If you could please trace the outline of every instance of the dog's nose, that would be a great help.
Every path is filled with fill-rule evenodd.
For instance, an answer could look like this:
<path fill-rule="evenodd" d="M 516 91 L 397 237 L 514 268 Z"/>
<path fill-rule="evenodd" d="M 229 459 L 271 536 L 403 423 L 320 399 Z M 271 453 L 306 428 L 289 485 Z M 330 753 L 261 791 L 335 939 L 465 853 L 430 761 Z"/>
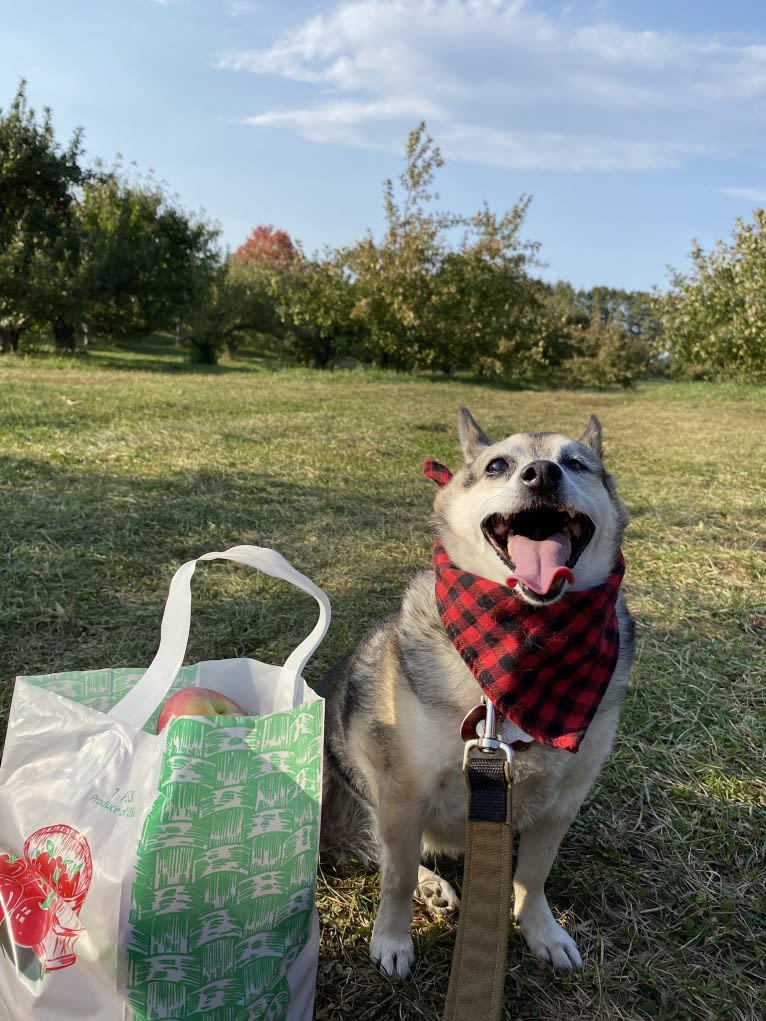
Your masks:
<path fill-rule="evenodd" d="M 528 464 L 522 471 L 520 476 L 522 481 L 529 489 L 543 491 L 555 488 L 562 478 L 562 469 L 557 463 L 546 460 L 536 460 Z"/>

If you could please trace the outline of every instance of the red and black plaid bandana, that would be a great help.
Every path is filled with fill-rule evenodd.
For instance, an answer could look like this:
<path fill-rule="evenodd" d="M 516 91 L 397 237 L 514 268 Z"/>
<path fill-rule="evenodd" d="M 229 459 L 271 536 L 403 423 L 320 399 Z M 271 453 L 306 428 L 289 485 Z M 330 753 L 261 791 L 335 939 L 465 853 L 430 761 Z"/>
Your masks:
<path fill-rule="evenodd" d="M 619 633 L 616 609 L 617 596 L 626 565 L 621 553 L 607 582 L 586 591 L 565 593 L 560 600 L 549 606 L 533 607 L 508 587 L 464 571 L 454 565 L 438 540 L 434 547 L 433 562 L 436 575 L 436 599 L 443 625 L 454 645 L 496 710 L 540 743 L 576 752 L 605 692 L 615 668 L 619 652 Z"/>
<path fill-rule="evenodd" d="M 423 467 L 423 471 L 424 475 L 436 483 L 440 488 L 448 484 L 453 477 L 451 470 L 444 465 L 434 460 L 429 459 L 424 462 Z"/>

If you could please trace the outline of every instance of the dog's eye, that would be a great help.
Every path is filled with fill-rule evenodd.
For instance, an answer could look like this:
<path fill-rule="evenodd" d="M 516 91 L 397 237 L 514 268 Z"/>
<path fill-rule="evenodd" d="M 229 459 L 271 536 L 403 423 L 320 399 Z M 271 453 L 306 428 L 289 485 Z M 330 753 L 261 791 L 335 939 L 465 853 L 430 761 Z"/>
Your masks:
<path fill-rule="evenodd" d="M 569 469 L 575 472 L 585 472 L 589 471 L 588 465 L 577 457 L 567 457 L 564 461 L 565 466 Z"/>
<path fill-rule="evenodd" d="M 495 476 L 503 474 L 507 472 L 510 466 L 508 461 L 502 457 L 497 457 L 488 463 L 485 469 L 485 474 L 492 476 Z"/>

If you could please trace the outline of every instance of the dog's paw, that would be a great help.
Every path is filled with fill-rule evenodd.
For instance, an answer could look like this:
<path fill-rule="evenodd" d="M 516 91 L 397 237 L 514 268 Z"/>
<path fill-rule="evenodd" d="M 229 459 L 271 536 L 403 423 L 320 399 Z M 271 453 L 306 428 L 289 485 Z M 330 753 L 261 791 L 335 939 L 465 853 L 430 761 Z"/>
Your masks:
<path fill-rule="evenodd" d="M 401 980 L 408 978 L 411 972 L 415 957 L 413 941 L 410 936 L 400 940 L 385 936 L 373 935 L 370 947 L 370 955 L 372 962 L 392 979 Z"/>
<path fill-rule="evenodd" d="M 459 897 L 450 884 L 430 870 L 422 866 L 419 870 L 418 883 L 414 893 L 415 900 L 422 905 L 431 917 L 441 917 L 458 911 L 460 903 Z"/>
<path fill-rule="evenodd" d="M 522 934 L 529 950 L 536 957 L 549 964 L 555 969 L 566 971 L 580 970 L 583 966 L 582 959 L 575 941 L 563 928 L 551 918 L 549 923 L 535 927 L 521 925 Z"/>

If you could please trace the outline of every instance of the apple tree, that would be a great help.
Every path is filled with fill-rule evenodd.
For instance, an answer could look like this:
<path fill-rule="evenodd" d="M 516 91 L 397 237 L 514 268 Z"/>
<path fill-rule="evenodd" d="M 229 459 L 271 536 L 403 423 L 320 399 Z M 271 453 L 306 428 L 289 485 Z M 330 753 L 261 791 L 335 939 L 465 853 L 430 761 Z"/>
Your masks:
<path fill-rule="evenodd" d="M 383 198 L 386 227 L 380 242 L 369 232 L 362 240 L 337 254 L 355 288 L 354 316 L 366 325 L 369 358 L 376 363 L 398 369 L 424 369 L 450 372 L 460 367 L 493 374 L 506 373 L 520 350 L 525 350 L 533 343 L 529 325 L 535 321 L 535 303 L 526 270 L 535 263 L 538 245 L 521 241 L 520 232 L 531 199 L 524 196 L 506 213 L 498 217 L 485 205 L 471 216 L 433 209 L 435 173 L 444 165 L 443 157 L 422 123 L 407 138 L 404 169 L 396 187 L 390 179 L 384 182 Z"/>
<path fill-rule="evenodd" d="M 182 210 L 154 179 L 137 180 L 116 169 L 94 175 L 85 186 L 77 211 L 77 224 L 80 237 L 80 258 L 78 278 L 86 299 L 83 313 L 91 332 L 117 336 L 143 335 L 159 329 L 171 328 L 188 314 L 208 276 L 211 280 L 222 260 L 217 245 L 219 231 L 215 226 Z"/>
<path fill-rule="evenodd" d="M 15 351 L 24 332 L 36 321 L 59 326 L 77 311 L 81 299 L 72 275 L 79 257 L 79 238 L 75 226 L 75 210 L 80 187 L 86 178 L 81 166 L 81 131 L 76 131 L 66 147 L 56 141 L 49 108 L 44 109 L 40 119 L 28 102 L 23 80 L 7 111 L 0 110 L 0 345 L 3 351 Z"/>
<path fill-rule="evenodd" d="M 753 212 L 751 222 L 737 219 L 729 242 L 718 241 L 708 253 L 695 241 L 690 254 L 692 269 L 687 273 L 671 271 L 671 289 L 665 298 L 663 320 L 668 346 L 676 371 L 689 376 L 719 380 L 728 379 L 766 381 L 766 210 L 759 208 Z"/>
<path fill-rule="evenodd" d="M 277 310 L 282 324 L 285 350 L 300 363 L 319 368 L 331 366 L 346 358 L 369 359 L 369 335 L 365 318 L 356 313 L 356 285 L 345 266 L 343 258 L 335 252 L 326 252 L 324 256 L 311 259 L 301 256 L 294 261 L 290 270 L 282 276 L 277 294 Z"/>

